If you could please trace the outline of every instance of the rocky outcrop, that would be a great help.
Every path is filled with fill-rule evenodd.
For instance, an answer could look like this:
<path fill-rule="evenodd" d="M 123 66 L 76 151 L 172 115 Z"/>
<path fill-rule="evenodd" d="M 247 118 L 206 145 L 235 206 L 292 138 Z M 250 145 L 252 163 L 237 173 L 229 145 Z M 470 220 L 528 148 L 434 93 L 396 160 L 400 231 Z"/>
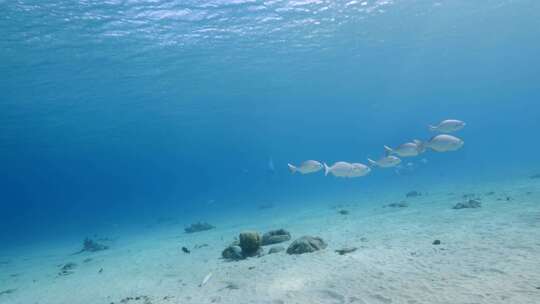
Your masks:
<path fill-rule="evenodd" d="M 259 233 L 252 231 L 246 231 L 239 234 L 239 240 L 240 244 L 239 245 L 242 250 L 243 257 L 247 257 L 259 255 L 261 252 L 261 247 L 262 241 Z"/>
<path fill-rule="evenodd" d="M 270 231 L 264 234 L 262 238 L 262 244 L 263 246 L 275 244 L 285 242 L 290 240 L 291 238 L 291 234 L 287 231 L 283 229 L 280 229 L 276 230 Z"/>
<path fill-rule="evenodd" d="M 79 254 L 85 252 L 96 252 L 108 249 L 109 247 L 105 245 L 99 243 L 89 238 L 85 238 L 84 242 L 83 243 L 83 248 L 79 251 L 73 254 Z"/>
<path fill-rule="evenodd" d="M 287 251 L 288 254 L 302 254 L 316 251 L 324 249 L 328 246 L 321 237 L 304 236 L 294 241 L 288 248 Z"/>
<path fill-rule="evenodd" d="M 197 222 L 199 223 L 194 223 L 184 229 L 186 233 L 192 233 L 210 230 L 215 228 L 216 227 L 212 225 L 205 222 Z"/>
<path fill-rule="evenodd" d="M 227 248 L 223 250 L 222 255 L 223 258 L 229 260 L 240 260 L 244 258 L 243 253 L 242 255 L 242 250 L 240 246 L 231 245 L 227 247 Z"/>

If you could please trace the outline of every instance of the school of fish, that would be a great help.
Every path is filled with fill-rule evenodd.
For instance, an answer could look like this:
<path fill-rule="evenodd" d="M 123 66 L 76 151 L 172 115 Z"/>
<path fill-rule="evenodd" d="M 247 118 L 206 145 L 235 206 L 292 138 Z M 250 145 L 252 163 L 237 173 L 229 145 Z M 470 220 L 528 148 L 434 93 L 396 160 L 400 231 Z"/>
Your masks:
<path fill-rule="evenodd" d="M 331 165 L 314 160 L 307 160 L 296 166 L 289 163 L 288 167 L 291 173 L 310 174 L 315 173 L 324 169 L 325 176 L 331 174 L 336 177 L 347 178 L 352 178 L 365 176 L 369 174 L 374 167 L 385 168 L 393 168 L 397 166 L 402 162 L 401 158 L 410 157 L 414 157 L 422 154 L 428 149 L 437 152 L 449 152 L 461 149 L 464 145 L 464 141 L 457 137 L 449 134 L 459 131 L 466 126 L 465 122 L 454 119 L 446 119 L 435 125 L 428 125 L 429 131 L 439 133 L 426 141 L 421 141 L 416 139 L 402 144 L 393 148 L 384 145 L 385 155 L 376 160 L 367 159 L 368 165 L 360 163 L 353 163 L 342 161 L 338 161 Z"/>

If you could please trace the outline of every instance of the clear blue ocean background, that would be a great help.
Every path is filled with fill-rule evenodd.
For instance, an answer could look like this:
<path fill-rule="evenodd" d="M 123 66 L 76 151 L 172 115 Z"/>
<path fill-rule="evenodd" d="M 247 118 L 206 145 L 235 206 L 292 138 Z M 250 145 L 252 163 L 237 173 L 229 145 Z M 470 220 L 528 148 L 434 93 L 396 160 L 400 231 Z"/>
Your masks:
<path fill-rule="evenodd" d="M 4 247 L 70 237 L 80 238 L 116 227 L 137 231 L 164 217 L 178 218 L 184 225 L 203 219 L 219 225 L 256 212 L 261 205 L 272 204 L 286 208 L 316 208 L 321 201 L 332 203 L 346 202 L 360 196 L 416 189 L 527 177 L 540 172 L 540 0 L 366 1 L 283 0 L 83 1 L 0 0 L 0 240 Z M 360 162 L 383 155 L 383 144 L 394 146 L 414 138 L 429 139 L 428 126 L 448 117 L 467 121 L 467 127 L 456 135 L 466 140 L 463 150 L 445 154 L 429 153 L 409 160 L 416 165 L 414 172 L 399 176 L 392 170 L 375 170 L 368 177 L 346 180 L 319 175 L 290 175 L 285 164 L 314 159 L 330 163 L 341 160 Z M 275 172 L 269 171 L 269 159 L 274 161 Z M 429 163 L 419 165 L 424 156 Z"/>

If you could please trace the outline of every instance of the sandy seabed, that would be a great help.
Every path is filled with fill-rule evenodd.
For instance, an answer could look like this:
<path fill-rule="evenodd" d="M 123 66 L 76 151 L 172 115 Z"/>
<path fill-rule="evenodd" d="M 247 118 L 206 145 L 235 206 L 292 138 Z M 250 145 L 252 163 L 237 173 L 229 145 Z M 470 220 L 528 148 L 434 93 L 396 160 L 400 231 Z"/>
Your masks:
<path fill-rule="evenodd" d="M 52 247 L 27 248 L 0 253 L 0 304 L 83 304 L 256 303 L 280 304 L 297 303 L 356 303 L 360 304 L 421 303 L 490 303 L 540 304 L 540 182 L 531 178 L 509 182 L 474 185 L 441 187 L 414 198 L 406 198 L 403 192 L 387 193 L 374 199 L 365 198 L 336 206 L 333 202 L 291 212 L 282 212 L 279 207 L 261 210 L 250 221 L 214 223 L 217 229 L 193 234 L 182 234 L 183 224 L 164 224 L 137 235 L 118 236 L 107 251 L 70 255 L 80 248 L 80 241 Z M 241 230 L 256 230 L 262 232 L 283 227 L 291 232 L 294 239 L 304 235 L 321 236 L 329 246 L 318 252 L 300 255 L 289 255 L 284 252 L 233 262 L 220 259 L 221 252 Z M 464 201 L 463 194 L 474 193 L 482 202 L 482 208 L 453 210 L 454 204 Z M 69 262 L 77 264 L 72 274 L 59 276 L 60 267 Z M 409 206 L 404 208 L 382 207 L 386 204 L 404 200 Z M 340 256 L 334 251 L 344 247 L 358 247 L 356 251 Z M 208 272 L 213 275 L 206 285 L 199 287 Z M 189 247 L 191 254 L 182 253 L 181 246 Z M 338 209 L 346 209 L 350 214 L 339 214 Z M 433 245 L 434 240 L 441 240 L 441 245 Z"/>

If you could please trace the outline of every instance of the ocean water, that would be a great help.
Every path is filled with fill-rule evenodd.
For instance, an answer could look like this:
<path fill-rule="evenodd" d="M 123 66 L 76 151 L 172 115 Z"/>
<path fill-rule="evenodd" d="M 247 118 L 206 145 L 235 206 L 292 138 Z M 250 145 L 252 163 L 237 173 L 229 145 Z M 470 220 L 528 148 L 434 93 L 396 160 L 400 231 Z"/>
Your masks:
<path fill-rule="evenodd" d="M 174 221 L 179 236 L 190 222 L 207 221 L 219 227 L 234 227 L 255 218 L 263 225 L 285 222 L 293 214 L 361 200 L 364 208 L 376 208 L 392 193 L 401 199 L 407 191 L 450 188 L 454 191 L 491 182 L 512 183 L 540 173 L 540 140 L 540 1 L 527 0 L 440 1 L 417 0 L 226 0 L 144 1 L 140 0 L 70 1 L 0 0 L 0 209 L 0 258 L 24 248 L 36 255 L 67 242 L 66 256 L 87 236 L 98 235 L 121 237 L 145 234 L 163 222 Z M 403 159 L 403 170 L 373 168 L 369 176 L 347 179 L 326 176 L 321 172 L 308 175 L 290 174 L 286 164 L 312 159 L 331 164 L 338 161 L 367 163 L 367 159 L 383 156 L 383 145 L 395 146 L 413 139 L 427 140 L 434 135 L 426 126 L 451 118 L 463 120 L 468 126 L 454 134 L 466 142 L 461 150 L 445 153 L 427 152 L 418 157 Z M 13 283 L 1 277 L 0 290 L 16 289 L 16 293 L 0 295 L 0 303 L 25 303 L 17 297 L 28 292 L 24 280 Z M 57 299 L 42 303 L 63 303 L 67 291 L 60 288 L 53 291 Z M 277 211 L 268 216 L 257 217 L 266 207 Z M 540 257 L 537 244 L 531 257 Z M 524 297 L 533 302 L 538 293 Z M 212 253 L 218 260 L 221 248 Z"/>

